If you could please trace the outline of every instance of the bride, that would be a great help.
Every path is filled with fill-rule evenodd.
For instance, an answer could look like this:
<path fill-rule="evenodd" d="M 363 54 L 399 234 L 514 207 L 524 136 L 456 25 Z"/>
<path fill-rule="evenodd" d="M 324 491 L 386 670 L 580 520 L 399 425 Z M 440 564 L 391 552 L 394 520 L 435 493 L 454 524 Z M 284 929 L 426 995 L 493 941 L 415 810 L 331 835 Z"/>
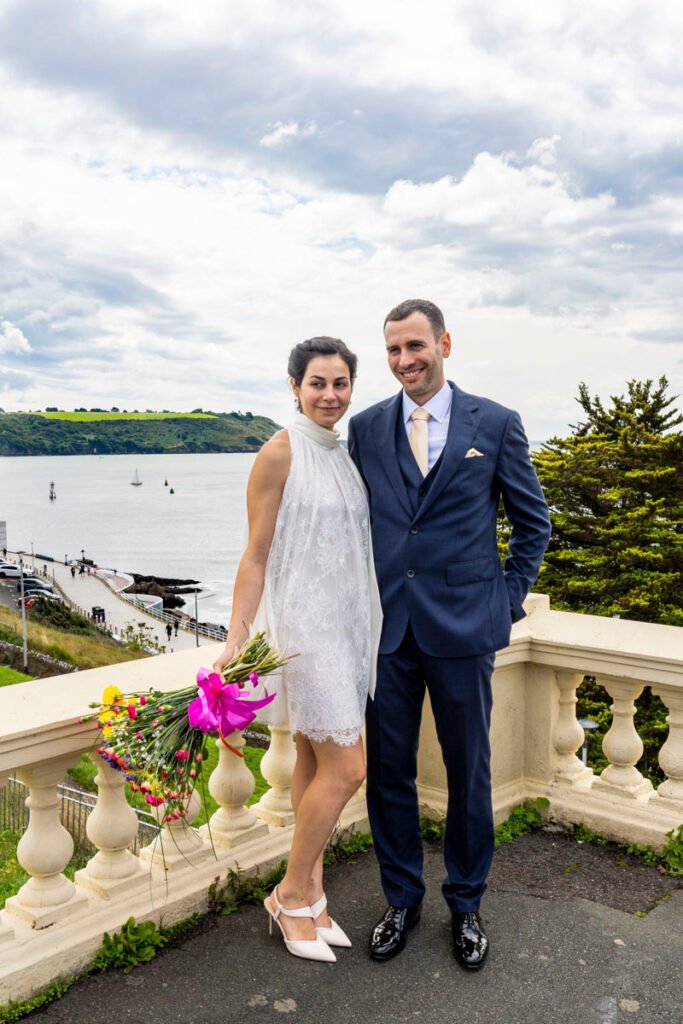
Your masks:
<path fill-rule="evenodd" d="M 332 962 L 336 959 L 331 947 L 352 945 L 342 929 L 328 916 L 323 885 L 323 851 L 343 808 L 366 777 L 361 735 L 368 689 L 372 690 L 381 619 L 379 596 L 373 568 L 368 505 L 362 480 L 333 428 L 349 407 L 358 359 L 341 340 L 320 336 L 298 344 L 290 354 L 288 371 L 298 410 L 291 425 L 265 443 L 254 461 L 247 488 L 249 538 L 236 575 L 232 610 L 225 650 L 213 667 L 218 672 L 247 637 L 250 623 L 264 629 L 280 651 L 299 655 L 289 663 L 277 691 L 281 721 L 288 720 L 295 737 L 297 755 L 291 788 L 296 823 L 285 877 L 264 903 L 271 925 L 277 922 L 289 953 L 305 958 Z"/>

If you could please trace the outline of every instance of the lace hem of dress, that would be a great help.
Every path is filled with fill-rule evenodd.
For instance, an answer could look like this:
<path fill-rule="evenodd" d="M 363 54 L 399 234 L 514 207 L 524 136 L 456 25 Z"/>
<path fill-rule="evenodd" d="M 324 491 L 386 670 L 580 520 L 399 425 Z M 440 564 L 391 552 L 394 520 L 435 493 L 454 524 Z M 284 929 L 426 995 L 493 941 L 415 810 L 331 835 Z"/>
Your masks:
<path fill-rule="evenodd" d="M 330 730 L 297 729 L 295 735 L 300 735 L 316 743 L 322 743 L 329 740 L 340 746 L 353 746 L 360 739 L 362 728 L 350 730 L 344 730 L 340 732 L 334 732 Z"/>

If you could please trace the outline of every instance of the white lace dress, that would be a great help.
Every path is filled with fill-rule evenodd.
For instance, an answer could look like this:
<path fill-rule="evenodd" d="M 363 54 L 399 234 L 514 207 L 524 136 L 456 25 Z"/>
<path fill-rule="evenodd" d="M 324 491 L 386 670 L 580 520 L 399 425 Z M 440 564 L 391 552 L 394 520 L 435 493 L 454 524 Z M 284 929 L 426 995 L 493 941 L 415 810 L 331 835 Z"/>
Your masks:
<path fill-rule="evenodd" d="M 264 592 L 253 627 L 264 630 L 280 651 L 299 655 L 267 685 L 278 693 L 278 697 L 258 718 L 274 725 L 288 720 L 292 730 L 318 742 L 330 739 L 341 745 L 351 745 L 360 737 L 368 691 L 374 683 L 377 649 L 381 627 L 381 609 L 372 558 L 368 504 L 364 485 L 347 451 L 341 447 L 336 433 L 319 426 L 300 413 L 288 430 L 291 449 L 291 463 L 278 514 L 265 574 Z"/>

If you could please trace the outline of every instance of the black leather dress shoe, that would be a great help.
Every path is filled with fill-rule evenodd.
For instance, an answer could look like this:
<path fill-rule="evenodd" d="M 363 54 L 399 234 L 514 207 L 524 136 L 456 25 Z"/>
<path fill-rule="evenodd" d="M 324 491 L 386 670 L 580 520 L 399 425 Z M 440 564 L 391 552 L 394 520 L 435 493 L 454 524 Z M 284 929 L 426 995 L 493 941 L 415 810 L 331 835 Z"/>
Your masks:
<path fill-rule="evenodd" d="M 452 913 L 452 931 L 454 943 L 454 955 L 459 964 L 467 969 L 473 970 L 481 967 L 488 953 L 488 940 L 483 930 L 478 913 L 474 912 Z"/>
<path fill-rule="evenodd" d="M 373 959 L 381 961 L 388 960 L 400 953 L 406 943 L 407 932 L 419 922 L 421 913 L 421 904 L 414 907 L 401 907 L 389 906 L 383 917 L 374 928 L 370 938 L 370 954 Z"/>

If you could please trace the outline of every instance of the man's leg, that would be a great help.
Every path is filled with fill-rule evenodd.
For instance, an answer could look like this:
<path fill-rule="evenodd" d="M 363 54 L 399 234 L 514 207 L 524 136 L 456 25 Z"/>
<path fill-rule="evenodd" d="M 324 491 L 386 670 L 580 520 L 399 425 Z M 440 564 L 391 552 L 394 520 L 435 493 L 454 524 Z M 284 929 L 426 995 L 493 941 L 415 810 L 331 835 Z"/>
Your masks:
<path fill-rule="evenodd" d="M 418 907 L 425 891 L 422 873 L 422 839 L 420 829 L 416 782 L 418 741 L 424 692 L 424 675 L 410 625 L 398 651 L 379 657 L 375 698 L 368 701 L 366 725 L 367 757 L 367 800 L 374 845 L 380 868 L 383 889 L 388 903 L 394 907 Z"/>
<path fill-rule="evenodd" d="M 491 799 L 489 730 L 492 701 L 491 683 L 494 655 L 488 654 L 473 658 L 439 659 L 421 655 L 447 774 L 448 788 L 448 806 L 444 853 L 447 875 L 443 885 L 443 894 L 452 912 L 458 914 L 476 911 L 484 891 L 494 849 L 493 819 Z"/>

